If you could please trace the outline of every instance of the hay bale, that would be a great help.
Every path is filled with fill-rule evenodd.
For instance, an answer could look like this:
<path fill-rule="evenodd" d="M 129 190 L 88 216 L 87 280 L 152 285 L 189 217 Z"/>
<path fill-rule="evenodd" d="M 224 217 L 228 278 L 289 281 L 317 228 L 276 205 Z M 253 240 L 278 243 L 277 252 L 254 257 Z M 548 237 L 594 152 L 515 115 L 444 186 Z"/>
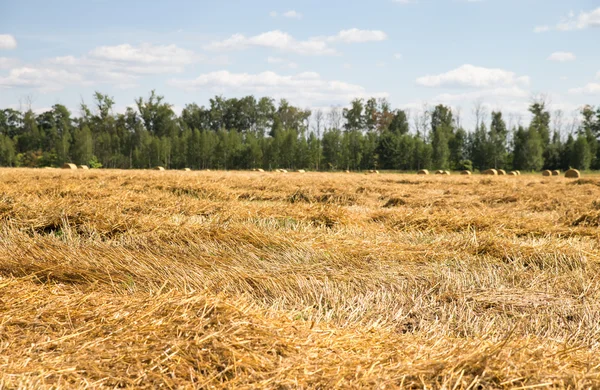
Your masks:
<path fill-rule="evenodd" d="M 442 170 L 438 170 L 434 173 L 437 175 L 441 175 L 444 174 L 444 171 Z"/>
<path fill-rule="evenodd" d="M 89 170 L 89 167 L 86 165 L 80 165 L 79 164 L 78 169 L 86 170 Z"/>
<path fill-rule="evenodd" d="M 429 171 L 426 169 L 422 169 L 421 171 L 420 169 L 417 173 L 417 175 L 429 175 Z"/>
<path fill-rule="evenodd" d="M 77 169 L 77 165 L 70 163 L 65 163 L 62 167 L 62 169 L 66 169 L 75 170 Z"/>
<path fill-rule="evenodd" d="M 498 171 L 498 175 L 506 175 L 506 171 L 502 169 L 499 169 Z"/>
<path fill-rule="evenodd" d="M 518 176 L 522 175 L 521 174 L 519 170 L 517 170 L 515 171 Z"/>
<path fill-rule="evenodd" d="M 552 172 L 549 170 L 544 170 L 542 173 L 543 176 L 552 176 Z"/>
<path fill-rule="evenodd" d="M 492 175 L 496 176 L 498 175 L 498 171 L 495 169 L 489 169 L 481 173 L 484 175 Z"/>
<path fill-rule="evenodd" d="M 450 171 L 449 171 L 445 170 L 447 171 L 443 171 L 442 175 L 451 175 Z"/>
<path fill-rule="evenodd" d="M 461 172 L 461 175 L 472 175 L 472 172 L 468 170 L 465 170 Z"/>
<path fill-rule="evenodd" d="M 569 170 L 565 172 L 565 177 L 568 178 L 580 178 L 581 176 L 580 172 L 578 170 L 574 169 L 569 169 Z"/>
<path fill-rule="evenodd" d="M 259 168 L 259 169 L 256 170 L 259 172 L 266 172 L 264 170 Z"/>
<path fill-rule="evenodd" d="M 184 171 L 188 172 L 192 170 L 189 168 L 184 168 L 183 171 Z"/>
<path fill-rule="evenodd" d="M 296 171 L 298 172 L 296 173 L 306 173 L 306 171 L 302 169 L 300 169 Z"/>
<path fill-rule="evenodd" d="M 287 173 L 289 172 L 285 169 L 281 169 L 281 171 L 280 169 L 281 173 Z"/>
<path fill-rule="evenodd" d="M 508 173 L 508 175 L 513 176 L 518 176 L 516 172 L 514 171 L 510 171 L 512 172 Z"/>
<path fill-rule="evenodd" d="M 345 173 L 350 173 L 350 171 L 348 170 L 346 170 Z"/>
<path fill-rule="evenodd" d="M 560 176 L 560 172 L 561 174 L 560 170 L 555 170 L 553 171 L 552 172 L 552 176 Z"/>
<path fill-rule="evenodd" d="M 158 166 L 154 168 L 154 170 L 161 171 L 165 171 L 165 168 L 161 166 Z"/>

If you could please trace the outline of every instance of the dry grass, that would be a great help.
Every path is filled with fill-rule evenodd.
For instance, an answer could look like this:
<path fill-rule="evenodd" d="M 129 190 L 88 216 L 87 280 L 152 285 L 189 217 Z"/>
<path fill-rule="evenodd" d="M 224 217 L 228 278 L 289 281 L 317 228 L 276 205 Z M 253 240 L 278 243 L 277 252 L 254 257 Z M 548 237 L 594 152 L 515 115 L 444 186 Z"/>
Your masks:
<path fill-rule="evenodd" d="M 169 388 L 526 388 L 533 385 L 561 388 L 596 388 L 600 386 L 600 269 L 599 264 L 600 176 L 576 180 L 529 175 L 514 177 L 329 174 L 308 173 L 290 178 L 275 173 L 29 170 L 0 170 L 0 388 L 162 387 Z"/>

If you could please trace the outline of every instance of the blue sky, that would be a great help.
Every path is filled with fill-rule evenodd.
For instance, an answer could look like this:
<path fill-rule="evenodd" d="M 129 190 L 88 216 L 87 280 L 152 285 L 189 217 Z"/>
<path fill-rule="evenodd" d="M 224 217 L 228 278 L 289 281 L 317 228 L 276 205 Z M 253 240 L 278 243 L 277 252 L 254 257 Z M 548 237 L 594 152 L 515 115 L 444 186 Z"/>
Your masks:
<path fill-rule="evenodd" d="M 465 125 L 472 122 L 474 103 L 481 102 L 488 110 L 501 109 L 515 121 L 527 119 L 527 104 L 536 96 L 544 94 L 552 110 L 563 110 L 568 118 L 583 104 L 600 104 L 600 0 L 372 0 L 368 2 L 355 0 L 217 1 L 182 1 L 100 0 L 78 1 L 0 0 L 0 107 L 21 107 L 29 100 L 35 110 L 42 110 L 60 102 L 76 112 L 81 101 L 91 103 L 94 90 L 114 96 L 119 111 L 154 88 L 178 111 L 187 103 L 207 104 L 210 97 L 219 94 L 229 97 L 249 95 L 285 98 L 302 107 L 316 108 L 347 104 L 352 98 L 385 97 L 396 107 L 409 109 L 415 114 L 426 105 L 447 104 L 460 111 Z"/>

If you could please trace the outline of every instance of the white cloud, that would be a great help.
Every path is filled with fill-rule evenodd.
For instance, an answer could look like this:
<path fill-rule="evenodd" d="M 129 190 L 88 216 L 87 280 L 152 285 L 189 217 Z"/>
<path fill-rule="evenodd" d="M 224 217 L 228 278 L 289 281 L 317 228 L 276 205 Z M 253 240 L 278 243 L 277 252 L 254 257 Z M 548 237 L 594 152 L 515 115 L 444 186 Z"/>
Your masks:
<path fill-rule="evenodd" d="M 416 80 L 417 84 L 428 87 L 467 87 L 484 88 L 508 86 L 521 85 L 529 85 L 529 77 L 525 76 L 518 76 L 513 72 L 508 71 L 501 69 L 478 67 L 469 64 L 465 64 L 458 68 L 442 74 L 434 75 L 429 75 L 421 77 Z"/>
<path fill-rule="evenodd" d="M 178 73 L 184 72 L 186 65 L 205 60 L 193 52 L 174 45 L 154 45 L 145 43 L 136 46 L 125 44 L 113 46 L 103 46 L 93 49 L 86 55 L 80 57 L 70 56 L 56 57 L 45 61 L 45 65 L 55 67 L 86 75 L 88 79 L 100 84 L 112 84 L 119 88 L 125 89 L 137 86 L 137 82 L 141 76 L 153 74 Z"/>
<path fill-rule="evenodd" d="M 399 53 L 395 53 L 397 54 L 394 54 L 394 58 L 398 60 L 401 60 L 403 57 L 403 55 Z"/>
<path fill-rule="evenodd" d="M 380 41 L 387 39 L 387 33 L 377 30 L 362 30 L 354 28 L 353 29 L 343 30 L 334 36 L 314 37 L 304 41 L 297 40 L 289 34 L 278 30 L 274 30 L 257 35 L 248 37 L 242 34 L 234 34 L 230 38 L 220 41 L 215 41 L 204 47 L 207 50 L 241 50 L 251 48 L 267 48 L 304 55 L 333 55 L 337 54 L 336 50 L 328 45 L 331 43 L 358 43 Z"/>
<path fill-rule="evenodd" d="M 5 50 L 15 49 L 17 46 L 17 42 L 15 38 L 11 35 L 5 34 L 0 34 L 0 49 L 7 49 Z"/>
<path fill-rule="evenodd" d="M 305 55 L 331 55 L 336 54 L 335 50 L 329 47 L 327 43 L 321 40 L 298 41 L 290 35 L 279 30 L 274 30 L 250 37 L 240 34 L 236 34 L 225 40 L 211 43 L 204 48 L 208 50 L 241 50 L 254 47 L 268 48 Z"/>
<path fill-rule="evenodd" d="M 566 62 L 573 61 L 577 58 L 576 57 L 573 53 L 569 52 L 553 52 L 548 58 L 549 61 L 560 62 Z"/>
<path fill-rule="evenodd" d="M 544 32 L 553 29 L 560 31 L 566 31 L 581 30 L 589 28 L 596 28 L 600 27 L 600 7 L 588 12 L 582 11 L 577 16 L 574 12 L 570 12 L 568 16 L 562 20 L 554 27 L 544 26 L 536 27 L 534 31 L 537 32 Z"/>
<path fill-rule="evenodd" d="M 15 58 L 1 57 L 0 58 L 0 69 L 9 69 L 15 67 L 19 64 L 19 60 Z"/>
<path fill-rule="evenodd" d="M 600 83 L 589 83 L 583 87 L 570 89 L 569 92 L 571 94 L 582 95 L 580 94 L 587 95 L 600 95 Z"/>
<path fill-rule="evenodd" d="M 292 19 L 302 19 L 303 15 L 300 13 L 294 10 L 292 10 L 285 12 L 283 15 L 284 17 Z"/>
<path fill-rule="evenodd" d="M 503 87 L 488 89 L 477 91 L 472 91 L 464 93 L 454 94 L 446 93 L 438 95 L 434 100 L 449 102 L 457 102 L 469 100 L 494 100 L 500 98 L 527 98 L 530 96 L 530 92 L 517 86 L 511 87 Z"/>
<path fill-rule="evenodd" d="M 537 26 L 534 28 L 534 32 L 536 33 L 540 33 L 549 31 L 550 29 L 550 27 L 546 25 L 542 26 Z"/>
<path fill-rule="evenodd" d="M 194 60 L 195 56 L 193 52 L 179 47 L 175 45 L 153 45 L 145 43 L 136 47 L 128 44 L 112 46 L 101 46 L 91 51 L 88 55 L 92 58 L 105 61 L 128 64 L 133 68 L 150 66 L 165 67 L 167 71 L 181 71 L 185 65 L 191 64 Z M 142 70 L 138 73 L 148 73 Z"/>
<path fill-rule="evenodd" d="M 168 84 L 188 90 L 210 89 L 218 93 L 241 94 L 251 93 L 268 95 L 277 98 L 285 97 L 298 103 L 313 105 L 322 102 L 328 104 L 335 102 L 346 103 L 354 98 L 371 96 L 378 97 L 385 97 L 388 93 L 369 93 L 361 86 L 335 80 L 325 80 L 316 72 L 305 72 L 289 76 L 281 75 L 269 71 L 256 74 L 240 73 L 232 73 L 228 71 L 218 71 L 204 74 L 192 80 L 171 80 Z"/>
<path fill-rule="evenodd" d="M 600 71 L 598 71 L 597 75 L 596 73 L 596 78 L 599 79 L 600 79 Z"/>
<path fill-rule="evenodd" d="M 340 31 L 337 35 L 328 37 L 325 39 L 329 42 L 357 43 L 371 42 L 378 41 L 382 41 L 387 39 L 387 35 L 385 32 L 378 30 L 363 30 L 355 28 L 344 30 Z"/>
<path fill-rule="evenodd" d="M 46 59 L 35 65 L 19 66 L 18 60 L 0 57 L 0 68 L 11 69 L 8 75 L 0 78 L 0 87 L 26 87 L 47 91 L 61 89 L 70 84 L 92 85 L 97 84 L 110 84 L 122 89 L 135 87 L 141 77 L 152 74 L 179 73 L 183 72 L 186 66 L 198 62 L 210 62 L 205 58 L 197 55 L 192 51 L 173 45 L 154 45 L 145 43 L 139 45 L 121 44 L 123 45 L 97 47 L 83 56 L 65 56 Z M 221 60 L 217 59 L 214 63 L 223 64 Z"/>
<path fill-rule="evenodd" d="M 298 66 L 297 64 L 293 62 L 283 58 L 277 57 L 268 57 L 266 61 L 270 64 L 275 64 L 292 69 L 296 69 Z"/>
<path fill-rule="evenodd" d="M 85 83 L 85 79 L 81 74 L 70 72 L 66 70 L 59 70 L 47 68 L 33 67 L 22 67 L 11 69 L 7 77 L 0 77 L 0 87 L 7 88 L 16 88 L 21 87 L 38 89 L 44 92 L 54 91 L 63 89 L 65 85 L 74 84 L 81 84 Z"/>

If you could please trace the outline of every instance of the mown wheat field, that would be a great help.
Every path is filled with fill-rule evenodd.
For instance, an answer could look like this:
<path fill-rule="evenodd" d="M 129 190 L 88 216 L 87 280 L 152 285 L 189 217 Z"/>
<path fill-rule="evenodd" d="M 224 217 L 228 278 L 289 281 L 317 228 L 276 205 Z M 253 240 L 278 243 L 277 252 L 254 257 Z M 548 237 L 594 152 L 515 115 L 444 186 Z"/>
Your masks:
<path fill-rule="evenodd" d="M 386 174 L 133 171 L 83 171 L 2 169 L 0 179 L 0 388 L 322 388 L 596 388 L 600 386 L 600 176 L 588 175 L 579 180 L 531 175 L 517 177 L 429 176 Z"/>

